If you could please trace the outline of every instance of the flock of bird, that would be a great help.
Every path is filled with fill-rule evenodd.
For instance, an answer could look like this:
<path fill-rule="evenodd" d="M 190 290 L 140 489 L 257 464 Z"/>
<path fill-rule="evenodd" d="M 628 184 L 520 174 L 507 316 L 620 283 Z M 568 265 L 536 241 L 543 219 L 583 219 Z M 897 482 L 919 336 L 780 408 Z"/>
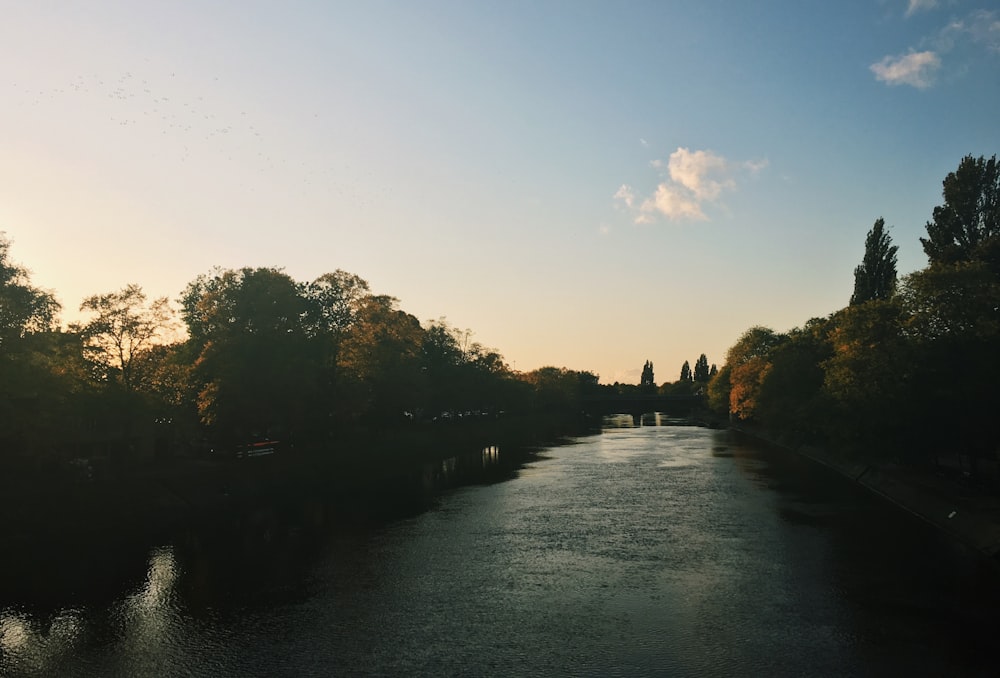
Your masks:
<path fill-rule="evenodd" d="M 362 207 L 374 201 L 370 171 L 359 177 L 349 162 L 339 162 L 333 153 L 318 160 L 314 148 L 302 148 L 287 141 L 289 134 L 265 134 L 265 130 L 277 119 L 292 125 L 301 124 L 304 116 L 311 118 L 310 126 L 318 123 L 318 113 L 276 108 L 274 103 L 245 100 L 239 106 L 232 103 L 244 95 L 225 96 L 219 76 L 209 80 L 185 78 L 176 72 L 139 75 L 127 70 L 111 77 L 98 74 L 74 76 L 67 85 L 44 89 L 12 81 L 10 103 L 48 109 L 69 127 L 87 124 L 73 133 L 87 136 L 101 143 L 130 148 L 139 161 L 217 164 L 221 161 L 238 164 L 241 175 L 261 174 L 261 180 L 275 181 L 310 192 L 318 190 Z M 262 106 L 268 107 L 265 117 L 254 113 Z M 249 182 L 245 187 L 253 192 L 256 182 Z"/>

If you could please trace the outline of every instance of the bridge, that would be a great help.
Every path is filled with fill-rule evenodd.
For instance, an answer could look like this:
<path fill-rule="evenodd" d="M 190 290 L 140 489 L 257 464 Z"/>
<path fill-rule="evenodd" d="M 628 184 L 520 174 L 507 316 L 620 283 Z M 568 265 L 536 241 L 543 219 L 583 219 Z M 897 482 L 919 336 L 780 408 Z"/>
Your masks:
<path fill-rule="evenodd" d="M 659 412 L 679 416 L 684 416 L 688 415 L 705 404 L 705 395 L 650 395 L 605 395 L 584 397 L 582 403 L 584 410 L 593 415 L 620 414 L 631 414 L 634 418 L 646 413 Z"/>

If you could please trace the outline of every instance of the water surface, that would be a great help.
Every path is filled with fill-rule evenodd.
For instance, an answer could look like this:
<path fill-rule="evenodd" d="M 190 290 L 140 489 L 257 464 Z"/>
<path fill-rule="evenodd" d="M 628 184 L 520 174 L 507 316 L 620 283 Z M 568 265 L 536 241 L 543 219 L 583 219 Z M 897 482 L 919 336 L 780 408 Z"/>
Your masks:
<path fill-rule="evenodd" d="M 966 552 L 911 516 L 879 502 L 809 461 L 753 445 L 726 432 L 685 426 L 633 426 L 629 417 L 608 420 L 604 433 L 543 451 L 510 481 L 449 490 L 425 513 L 385 525 L 331 525 L 314 502 L 293 515 L 264 514 L 246 534 L 185 534 L 148 552 L 138 575 L 95 597 L 80 595 L 62 603 L 0 605 L 0 672 L 4 675 L 129 676 L 527 675 L 711 676 L 994 675 L 990 629 L 996 600 L 995 575 Z M 501 451 L 492 449 L 482 458 L 490 464 Z"/>

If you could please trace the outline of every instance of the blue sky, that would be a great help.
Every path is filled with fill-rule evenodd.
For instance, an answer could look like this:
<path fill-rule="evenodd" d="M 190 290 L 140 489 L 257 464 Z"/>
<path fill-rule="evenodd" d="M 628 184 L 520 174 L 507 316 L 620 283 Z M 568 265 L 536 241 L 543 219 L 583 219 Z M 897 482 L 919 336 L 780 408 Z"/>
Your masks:
<path fill-rule="evenodd" d="M 363 2 L 208 3 L 198 2 L 0 2 L 0 227 L 13 242 L 12 257 L 32 270 L 35 284 L 55 291 L 71 321 L 83 297 L 139 283 L 149 295 L 176 298 L 188 281 L 214 267 L 279 266 L 300 281 L 340 268 L 359 275 L 422 320 L 445 318 L 525 371 L 548 364 L 596 371 L 604 382 L 637 381 L 645 359 L 654 361 L 657 381 L 676 380 L 682 362 L 703 354 L 721 366 L 725 351 L 746 328 L 759 323 L 783 331 L 847 305 L 866 233 L 880 215 L 890 225 L 902 274 L 926 265 L 918 239 L 940 198 L 941 180 L 967 154 L 993 156 L 1000 148 L 1000 10 L 985 0 L 861 0 L 845 2 Z"/>

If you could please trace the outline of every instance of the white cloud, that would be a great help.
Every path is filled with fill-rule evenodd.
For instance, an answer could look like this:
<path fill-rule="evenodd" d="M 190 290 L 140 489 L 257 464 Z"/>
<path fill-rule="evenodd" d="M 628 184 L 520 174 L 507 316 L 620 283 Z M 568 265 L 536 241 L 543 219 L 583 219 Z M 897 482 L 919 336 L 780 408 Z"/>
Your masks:
<path fill-rule="evenodd" d="M 705 210 L 707 206 L 718 202 L 725 191 L 736 189 L 736 176 L 743 172 L 757 173 L 767 166 L 767 160 L 750 161 L 742 163 L 734 162 L 707 150 L 692 150 L 680 147 L 671 154 L 666 162 L 658 159 L 650 162 L 650 166 L 663 177 L 651 196 L 641 200 L 634 189 L 627 185 L 622 185 L 614 195 L 615 199 L 632 211 L 636 223 L 651 223 L 662 217 L 674 221 L 703 221 L 708 220 Z"/>
<path fill-rule="evenodd" d="M 657 188 L 653 196 L 644 201 L 640 208 L 640 216 L 645 224 L 652 220 L 652 216 L 660 214 L 671 220 L 703 220 L 707 219 L 698 201 L 694 199 L 680 187 L 666 183 L 661 183 Z"/>
<path fill-rule="evenodd" d="M 940 59 L 934 51 L 924 51 L 922 52 L 911 52 L 902 56 L 886 56 L 880 61 L 871 65 L 870 70 L 874 73 L 877 80 L 885 82 L 890 85 L 899 85 L 904 84 L 923 89 L 929 87 L 933 82 L 934 75 L 940 66 Z"/>
<path fill-rule="evenodd" d="M 718 197 L 724 188 L 731 188 L 736 186 L 729 176 L 729 163 L 725 158 L 703 150 L 692 152 L 685 148 L 678 148 L 669 158 L 668 169 L 670 177 L 673 181 L 688 189 L 698 201 L 713 200 Z"/>
<path fill-rule="evenodd" d="M 614 199 L 623 202 L 627 208 L 632 208 L 635 200 L 635 191 L 629 186 L 623 184 L 614 195 Z"/>
<path fill-rule="evenodd" d="M 926 11 L 935 8 L 938 4 L 937 0 L 908 0 L 908 6 L 905 15 L 908 17 L 920 11 Z"/>

